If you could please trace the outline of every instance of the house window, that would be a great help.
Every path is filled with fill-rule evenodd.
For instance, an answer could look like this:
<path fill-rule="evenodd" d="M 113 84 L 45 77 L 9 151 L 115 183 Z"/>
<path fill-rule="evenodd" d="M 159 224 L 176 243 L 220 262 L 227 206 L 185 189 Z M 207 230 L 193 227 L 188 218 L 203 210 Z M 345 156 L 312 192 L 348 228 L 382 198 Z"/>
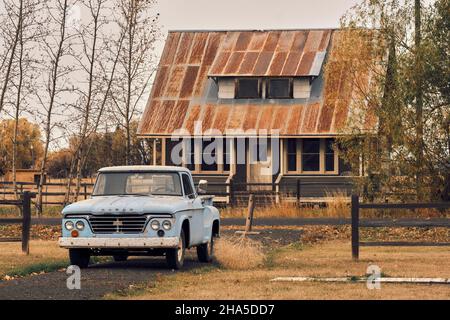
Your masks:
<path fill-rule="evenodd" d="M 335 171 L 335 154 L 333 146 L 334 142 L 334 139 L 325 139 L 325 171 L 332 172 L 330 171 Z"/>
<path fill-rule="evenodd" d="M 288 99 L 292 98 L 292 81 L 289 79 L 269 79 L 267 82 L 267 98 L 272 99 Z"/>
<path fill-rule="evenodd" d="M 242 79 L 237 79 L 236 86 L 236 98 L 239 99 L 254 99 L 261 98 L 261 84 L 259 79 L 249 78 L 240 78 Z"/>
<path fill-rule="evenodd" d="M 194 139 L 190 139 L 187 141 L 186 150 L 186 156 L 185 160 L 186 162 L 186 166 L 189 170 L 194 171 L 195 171 L 195 141 Z"/>
<path fill-rule="evenodd" d="M 216 142 L 215 139 L 211 139 L 211 141 L 207 141 L 203 140 L 202 143 L 202 155 L 201 170 L 204 171 L 218 171 L 217 156 L 217 149 L 218 147 Z"/>
<path fill-rule="evenodd" d="M 285 162 L 286 168 L 284 172 L 294 174 L 337 174 L 339 165 L 337 153 L 333 147 L 335 140 L 331 138 L 323 139 L 306 139 L 286 139 L 285 146 Z"/>
<path fill-rule="evenodd" d="M 302 170 L 308 172 L 313 172 L 320 171 L 320 139 L 304 139 L 302 146 Z"/>
<path fill-rule="evenodd" d="M 291 172 L 293 172 L 297 171 L 297 140 L 295 139 L 288 139 L 287 142 L 287 170 Z"/>

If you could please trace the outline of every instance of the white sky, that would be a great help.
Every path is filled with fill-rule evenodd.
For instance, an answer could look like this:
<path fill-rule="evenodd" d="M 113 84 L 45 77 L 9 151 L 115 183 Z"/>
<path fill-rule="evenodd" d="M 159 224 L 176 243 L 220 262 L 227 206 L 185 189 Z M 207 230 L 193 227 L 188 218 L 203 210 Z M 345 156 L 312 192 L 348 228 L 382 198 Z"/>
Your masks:
<path fill-rule="evenodd" d="M 159 0 L 156 10 L 160 13 L 160 21 L 164 34 L 169 30 L 204 29 L 260 29 L 331 28 L 338 27 L 340 17 L 351 7 L 360 1 L 357 0 Z"/>

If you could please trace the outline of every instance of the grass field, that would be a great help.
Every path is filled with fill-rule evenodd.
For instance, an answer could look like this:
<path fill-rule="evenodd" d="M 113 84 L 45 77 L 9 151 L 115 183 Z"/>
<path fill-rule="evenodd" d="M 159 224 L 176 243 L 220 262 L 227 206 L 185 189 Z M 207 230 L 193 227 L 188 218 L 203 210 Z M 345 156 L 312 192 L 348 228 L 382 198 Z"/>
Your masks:
<path fill-rule="evenodd" d="M 319 277 L 332 276 L 350 276 L 358 277 L 365 276 L 367 268 L 371 263 L 381 267 L 383 276 L 398 277 L 450 277 L 450 251 L 446 248 L 388 248 L 382 247 L 364 248 L 361 252 L 361 259 L 356 262 L 351 259 L 348 241 L 333 241 L 310 246 L 292 245 L 268 253 L 263 266 L 244 270 L 227 269 L 220 266 L 162 277 L 155 286 L 142 289 L 128 297 L 134 299 L 450 299 L 450 285 L 381 284 L 381 290 L 368 290 L 365 283 L 319 283 L 315 282 L 293 283 L 269 282 L 273 278 L 283 276 L 315 276 Z"/>
<path fill-rule="evenodd" d="M 25 276 L 33 273 L 48 272 L 60 269 L 68 266 L 67 250 L 59 248 L 59 247 L 56 241 L 48 241 L 34 240 L 30 242 L 30 254 L 28 255 L 23 254 L 21 250 L 21 243 L 0 243 L 0 279 L 2 279 L 6 276 L 12 277 L 17 276 Z"/>

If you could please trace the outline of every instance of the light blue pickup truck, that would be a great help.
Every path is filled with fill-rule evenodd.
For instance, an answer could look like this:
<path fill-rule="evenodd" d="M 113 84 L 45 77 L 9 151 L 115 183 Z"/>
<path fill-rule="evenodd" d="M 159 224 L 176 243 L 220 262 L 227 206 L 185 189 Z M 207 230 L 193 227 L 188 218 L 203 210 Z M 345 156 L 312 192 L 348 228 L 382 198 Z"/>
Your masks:
<path fill-rule="evenodd" d="M 62 236 L 59 240 L 59 246 L 69 249 L 70 263 L 83 268 L 88 267 L 91 256 L 113 256 L 115 261 L 124 261 L 130 256 L 165 256 L 170 268 L 179 269 L 183 266 L 186 248 L 196 247 L 198 258 L 201 262 L 210 262 L 213 256 L 214 238 L 219 236 L 220 220 L 218 210 L 212 205 L 212 197 L 204 195 L 206 191 L 207 181 L 201 180 L 196 190 L 190 170 L 179 167 L 155 166 L 121 166 L 121 167 L 100 168 L 91 198 L 69 205 L 63 209 Z"/>

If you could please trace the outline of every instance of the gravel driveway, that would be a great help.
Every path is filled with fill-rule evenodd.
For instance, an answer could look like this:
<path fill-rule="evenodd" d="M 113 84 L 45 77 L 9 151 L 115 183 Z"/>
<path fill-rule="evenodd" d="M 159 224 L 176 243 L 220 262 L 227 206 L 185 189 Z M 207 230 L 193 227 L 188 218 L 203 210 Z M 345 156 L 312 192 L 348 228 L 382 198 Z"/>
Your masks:
<path fill-rule="evenodd" d="M 175 271 L 167 269 L 164 258 L 135 258 L 125 262 L 116 262 L 97 264 L 81 270 L 81 290 L 67 290 L 66 283 L 68 276 L 65 272 L 60 271 L 17 279 L 9 281 L 0 281 L 0 300 L 32 299 L 41 300 L 67 299 L 70 300 L 101 299 L 108 293 L 115 292 L 130 288 L 130 286 L 143 284 L 150 285 L 154 282 L 158 274 L 168 274 Z M 182 273 L 202 265 L 192 259 L 185 260 L 185 266 Z"/>
<path fill-rule="evenodd" d="M 106 294 L 128 289 L 130 286 L 151 285 L 155 282 L 157 275 L 169 274 L 175 272 L 167 268 L 163 257 L 142 258 L 138 257 L 124 262 L 114 262 L 97 264 L 81 270 L 81 290 L 69 290 L 66 286 L 67 274 L 61 271 L 26 277 L 8 281 L 0 281 L 0 300 L 30 299 L 43 300 L 66 299 L 70 300 L 91 299 L 102 299 Z M 274 247 L 298 241 L 300 237 L 300 231 L 290 230 L 268 230 L 250 237 L 261 242 L 265 245 Z M 206 265 L 197 261 L 195 248 L 191 248 L 187 253 L 184 269 L 176 272 L 186 272 Z M 225 230 L 223 235 L 232 235 L 235 231 Z"/>

